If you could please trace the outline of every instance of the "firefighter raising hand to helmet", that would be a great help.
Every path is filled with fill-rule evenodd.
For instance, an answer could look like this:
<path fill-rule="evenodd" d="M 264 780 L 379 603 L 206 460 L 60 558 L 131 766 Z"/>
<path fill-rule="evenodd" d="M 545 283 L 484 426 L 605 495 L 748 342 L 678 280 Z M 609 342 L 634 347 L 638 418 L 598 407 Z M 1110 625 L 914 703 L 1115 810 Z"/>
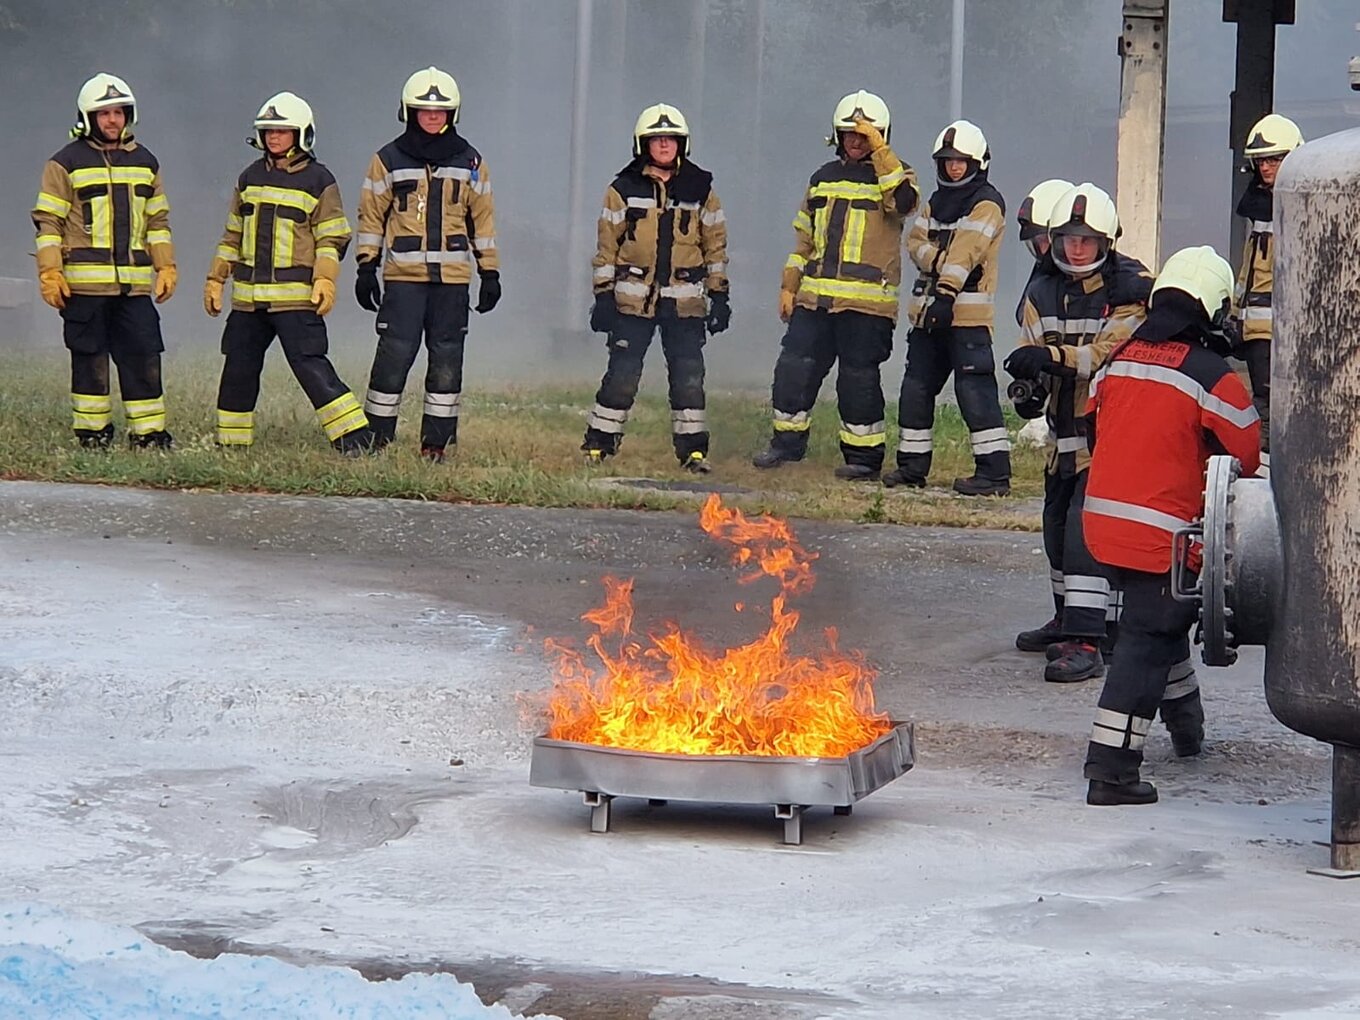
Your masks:
<path fill-rule="evenodd" d="M 379 448 L 393 441 L 403 389 L 424 337 L 428 355 L 420 438 L 421 455 L 434 462 L 443 461 L 447 447 L 456 444 L 473 265 L 481 278 L 476 312 L 491 312 L 501 295 L 491 179 L 484 159 L 456 130 L 461 106 L 460 90 L 452 75 L 431 66 L 412 74 L 404 84 L 398 114 L 406 129 L 373 156 L 361 191 L 357 243 L 358 275 L 354 292 L 362 308 L 377 312 L 378 339 L 365 404 Z M 380 291 L 377 274 L 381 261 L 385 294 Z"/>
<path fill-rule="evenodd" d="M 880 96 L 860 90 L 841 99 L 834 110 L 832 138 L 838 156 L 813 173 L 794 223 L 796 244 L 784 267 L 780 298 L 780 317 L 788 324 L 775 368 L 772 388 L 773 432 L 769 447 L 752 458 L 755 467 L 767 469 L 805 458 L 809 437 L 810 417 L 821 383 L 839 360 L 837 388 L 840 419 L 840 447 L 845 463 L 835 470 L 836 477 L 849 481 L 877 481 L 882 467 L 885 447 L 884 401 L 879 370 L 891 351 L 901 272 L 901 234 L 906 218 L 920 202 L 915 173 L 889 148 L 890 111 Z"/>
<path fill-rule="evenodd" d="M 1003 198 L 987 180 L 990 151 L 981 129 L 964 119 L 948 125 L 937 137 L 933 153 L 939 186 L 913 222 L 905 247 L 919 270 L 907 311 L 913 326 L 908 335 L 907 363 L 900 393 L 897 469 L 884 478 L 885 485 L 924 487 L 932 462 L 935 401 L 950 374 L 954 373 L 957 402 L 968 429 L 976 467 L 973 476 L 954 480 L 954 490 L 965 495 L 1006 495 L 1010 487 L 1010 444 L 999 402 L 992 348 L 997 259 L 1005 226 Z"/>
<path fill-rule="evenodd" d="M 268 98 L 257 114 L 250 143 L 264 154 L 240 173 L 231 200 L 224 235 L 219 243 L 204 290 L 205 310 L 214 317 L 222 311 L 224 282 L 232 282 L 231 306 L 220 345 L 225 358 L 218 394 L 217 442 L 222 447 L 249 446 L 254 442 L 254 413 L 267 349 L 277 336 L 290 366 L 314 408 L 326 436 L 338 451 L 350 456 L 371 448 L 372 434 L 358 400 L 338 376 L 327 356 L 328 338 L 323 316 L 333 307 L 338 270 L 352 234 L 333 174 L 314 158 L 315 128 L 311 106 L 289 91 Z"/>
<path fill-rule="evenodd" d="M 635 124 L 632 161 L 620 171 L 605 193 L 593 266 L 594 305 L 590 320 L 592 330 L 608 334 L 609 359 L 587 425 L 581 449 L 592 463 L 617 453 L 642 375 L 644 356 L 658 328 L 667 365 L 674 453 L 682 466 L 693 473 L 707 473 L 709 438 L 705 412 L 704 363 L 705 328 L 714 335 L 728 328 L 729 316 L 725 215 L 712 186 L 712 175 L 689 160 L 690 132 L 684 116 L 673 105 L 657 104 L 642 111 Z"/>
<path fill-rule="evenodd" d="M 113 436 L 109 359 L 117 368 L 129 439 L 134 447 L 167 449 L 171 446 L 161 379 L 161 355 L 164 347 L 155 303 L 165 302 L 174 293 L 177 277 L 169 220 L 169 203 L 162 188 L 157 158 L 131 137 L 137 118 L 137 101 L 126 81 L 102 72 L 87 81 L 79 91 L 73 140 L 47 161 L 32 216 L 37 231 L 36 251 L 41 297 L 62 314 L 64 342 L 71 355 L 72 430 L 83 447 L 107 448 Z"/>

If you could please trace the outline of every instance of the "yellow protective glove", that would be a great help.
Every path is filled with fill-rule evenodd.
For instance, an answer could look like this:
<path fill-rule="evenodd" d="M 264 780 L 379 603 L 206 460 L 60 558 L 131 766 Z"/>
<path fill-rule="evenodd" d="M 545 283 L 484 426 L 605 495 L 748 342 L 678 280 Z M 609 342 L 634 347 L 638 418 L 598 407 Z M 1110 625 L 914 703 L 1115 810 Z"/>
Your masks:
<path fill-rule="evenodd" d="M 876 152 L 884 147 L 887 143 L 881 131 L 870 122 L 862 118 L 857 118 L 855 122 L 855 131 L 865 137 L 868 142 L 871 153 Z"/>
<path fill-rule="evenodd" d="M 177 285 L 177 270 L 174 264 L 170 264 L 157 269 L 153 285 L 153 293 L 154 299 L 157 304 L 163 303 L 173 296 Z"/>
<path fill-rule="evenodd" d="M 795 293 L 787 290 L 781 290 L 779 301 L 779 316 L 781 321 L 787 323 L 790 319 L 795 307 Z"/>
<path fill-rule="evenodd" d="M 203 296 L 203 303 L 205 311 L 210 317 L 217 317 L 223 309 L 223 282 L 210 278 L 205 281 Z"/>
<path fill-rule="evenodd" d="M 72 294 L 62 268 L 49 268 L 39 271 L 40 294 L 44 302 L 55 309 L 60 310 L 64 308 L 66 299 Z"/>
<path fill-rule="evenodd" d="M 334 305 L 335 297 L 335 283 L 330 280 L 321 278 L 314 280 L 311 296 L 311 301 L 316 307 L 317 313 L 321 316 L 327 315 Z"/>

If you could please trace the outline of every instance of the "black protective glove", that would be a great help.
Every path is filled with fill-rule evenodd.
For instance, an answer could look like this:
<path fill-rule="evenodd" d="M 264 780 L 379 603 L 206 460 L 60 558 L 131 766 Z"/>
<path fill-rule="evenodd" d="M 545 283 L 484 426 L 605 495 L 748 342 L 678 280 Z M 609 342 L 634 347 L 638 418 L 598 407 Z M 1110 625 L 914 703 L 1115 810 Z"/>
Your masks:
<path fill-rule="evenodd" d="M 937 293 L 926 310 L 923 321 L 922 328 L 928 331 L 938 329 L 947 328 L 952 325 L 955 299 L 953 295 Z"/>
<path fill-rule="evenodd" d="M 617 317 L 617 311 L 615 297 L 612 291 L 596 292 L 594 305 L 590 317 L 590 327 L 593 332 L 608 334 L 615 328 Z"/>
<path fill-rule="evenodd" d="M 478 301 L 474 311 L 484 313 L 491 311 L 499 302 L 502 293 L 498 271 L 490 270 L 481 273 Z"/>
<path fill-rule="evenodd" d="M 377 312 L 380 306 L 382 297 L 377 277 L 377 259 L 358 263 L 358 269 L 355 284 L 355 293 L 356 299 L 360 306 L 368 311 Z"/>
<path fill-rule="evenodd" d="M 731 312 L 728 292 L 714 291 L 709 293 L 709 305 L 705 322 L 708 332 L 713 335 L 723 332 L 730 326 Z"/>
<path fill-rule="evenodd" d="M 1046 371 L 1051 371 L 1055 364 L 1047 346 L 1027 345 L 1017 348 L 1004 360 L 1003 367 L 1013 378 L 1024 380 L 1037 380 Z"/>

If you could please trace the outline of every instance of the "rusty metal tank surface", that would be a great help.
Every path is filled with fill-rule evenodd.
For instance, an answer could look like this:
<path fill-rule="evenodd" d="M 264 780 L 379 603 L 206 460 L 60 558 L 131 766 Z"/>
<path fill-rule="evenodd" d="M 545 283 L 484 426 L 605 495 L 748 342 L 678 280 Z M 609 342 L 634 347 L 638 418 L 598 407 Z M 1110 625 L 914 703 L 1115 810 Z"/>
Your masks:
<path fill-rule="evenodd" d="M 1314 140 L 1285 159 L 1275 189 L 1276 257 L 1274 283 L 1274 340 L 1272 378 L 1272 482 L 1282 538 L 1283 586 L 1267 648 L 1266 689 L 1270 710 L 1289 727 L 1325 742 L 1360 748 L 1360 128 Z"/>

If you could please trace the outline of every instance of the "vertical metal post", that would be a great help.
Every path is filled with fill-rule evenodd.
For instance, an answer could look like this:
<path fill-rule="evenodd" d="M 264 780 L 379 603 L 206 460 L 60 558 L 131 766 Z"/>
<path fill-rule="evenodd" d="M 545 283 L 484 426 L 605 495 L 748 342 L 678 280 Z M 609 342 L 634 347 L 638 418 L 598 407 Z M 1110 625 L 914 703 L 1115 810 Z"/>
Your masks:
<path fill-rule="evenodd" d="M 1341 872 L 1360 873 L 1360 748 L 1337 744 L 1333 746 L 1332 812 L 1331 827 L 1331 868 Z"/>
<path fill-rule="evenodd" d="M 965 30 L 965 0 L 953 0 L 952 9 L 951 56 L 950 69 L 950 92 L 949 105 L 951 121 L 960 119 L 962 115 L 963 85 L 963 57 Z"/>
<path fill-rule="evenodd" d="M 568 220 L 566 251 L 567 284 L 566 289 L 566 322 L 569 328 L 580 328 L 584 326 L 589 288 L 582 274 L 586 261 L 582 249 L 587 212 L 585 205 L 585 162 L 588 149 L 586 135 L 592 31 L 592 0 L 577 0 L 575 61 L 573 73 L 571 132 L 569 143 Z"/>
<path fill-rule="evenodd" d="M 690 87 L 689 110 L 685 111 L 691 124 L 691 130 L 703 131 L 708 9 L 708 0 L 689 0 L 691 7 L 691 44 L 693 56 L 691 66 L 692 79 Z"/>
<path fill-rule="evenodd" d="M 1119 249 L 1143 261 L 1154 273 L 1159 266 L 1162 208 L 1168 23 L 1170 0 L 1124 0 L 1122 32 L 1119 49 L 1121 60 L 1121 96 L 1118 129 L 1117 166 L 1117 203 L 1124 232 Z"/>

